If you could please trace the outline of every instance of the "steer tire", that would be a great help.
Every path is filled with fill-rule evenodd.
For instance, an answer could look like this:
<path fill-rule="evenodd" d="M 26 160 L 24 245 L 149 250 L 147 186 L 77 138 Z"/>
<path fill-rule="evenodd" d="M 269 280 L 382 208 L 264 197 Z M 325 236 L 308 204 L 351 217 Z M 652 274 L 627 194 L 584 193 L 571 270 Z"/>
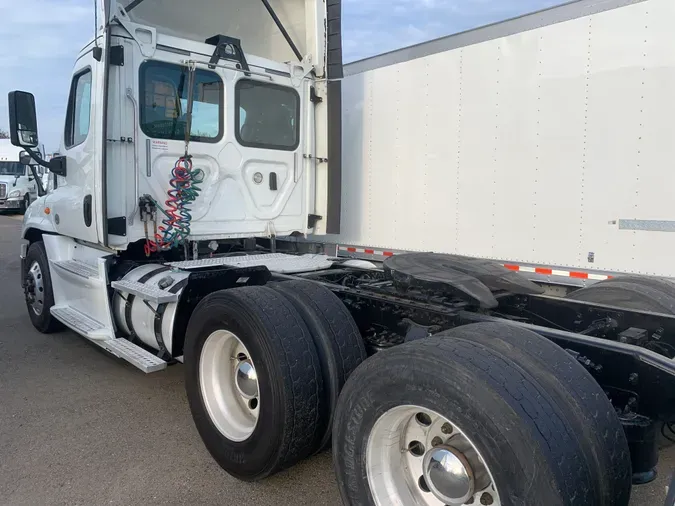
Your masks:
<path fill-rule="evenodd" d="M 631 493 L 631 459 L 628 443 L 622 426 L 614 408 L 601 387 L 584 367 L 562 348 L 536 333 L 507 323 L 479 323 L 455 328 L 438 335 L 453 339 L 459 339 L 479 343 L 502 355 L 537 377 L 539 382 L 555 398 L 557 405 L 564 408 L 561 413 L 566 425 L 572 428 L 579 436 L 581 449 L 585 459 L 594 471 L 597 496 L 594 503 L 598 506 L 628 506 Z"/>
<path fill-rule="evenodd" d="M 291 281 L 269 285 L 288 299 L 303 318 L 313 338 L 321 365 L 327 401 L 325 411 L 322 415 L 322 424 L 323 434 L 317 445 L 317 452 L 326 449 L 330 443 L 333 417 L 340 392 L 349 376 L 367 357 L 364 343 L 354 319 L 341 301 L 333 292 L 321 285 L 310 281 Z"/>
<path fill-rule="evenodd" d="M 34 327 L 40 332 L 46 334 L 54 333 L 65 329 L 65 326 L 52 315 L 50 310 L 54 305 L 54 298 L 48 258 L 43 241 L 31 243 L 28 249 L 24 263 L 24 272 L 22 272 L 22 285 L 26 291 L 26 303 L 29 316 Z M 42 310 L 38 314 L 28 299 L 28 292 L 26 289 L 27 278 L 31 269 L 36 263 L 39 267 L 42 284 L 42 290 L 38 295 L 37 291 L 35 295 L 41 297 L 43 302 Z M 38 285 L 33 290 L 39 290 Z"/>
<path fill-rule="evenodd" d="M 21 215 L 25 215 L 26 212 L 31 203 L 29 194 L 26 194 L 20 205 L 20 207 L 19 211 Z"/>
<path fill-rule="evenodd" d="M 594 303 L 641 311 L 648 311 L 669 314 L 675 314 L 675 282 L 667 279 L 639 276 L 624 276 L 599 282 L 571 293 L 566 297 L 569 299 Z"/>
<path fill-rule="evenodd" d="M 565 411 L 577 408 L 559 403 L 561 394 L 543 380 L 541 371 L 525 368 L 480 343 L 440 336 L 405 344 L 371 357 L 350 377 L 342 393 L 334 421 L 333 440 L 333 456 L 341 496 L 346 505 L 375 505 L 368 472 L 368 443 L 375 423 L 384 414 L 399 406 L 413 406 L 436 412 L 465 433 L 482 456 L 492 476 L 503 506 L 560 506 L 572 504 L 579 506 L 595 506 L 596 489 L 595 476 L 582 456 L 581 444 L 572 428 L 566 425 Z M 409 504 L 398 497 L 382 499 L 379 504 Z M 406 486 L 412 489 L 417 482 L 412 479 Z M 480 495 L 473 503 L 480 504 Z"/>
<path fill-rule="evenodd" d="M 247 481 L 257 481 L 293 465 L 313 452 L 317 441 L 324 399 L 323 383 L 319 361 L 311 335 L 302 318 L 288 300 L 270 288 L 262 287 L 245 287 L 212 293 L 203 299 L 194 310 L 187 328 L 184 350 L 186 392 L 194 421 L 207 449 L 222 468 L 236 478 Z M 208 337 L 220 329 L 233 333 L 246 348 L 255 367 L 260 400 L 257 422 L 250 436 L 241 442 L 228 439 L 216 426 L 207 409 L 202 392 L 200 373 L 203 347 Z M 225 375 L 231 366 L 226 358 L 223 364 Z"/>

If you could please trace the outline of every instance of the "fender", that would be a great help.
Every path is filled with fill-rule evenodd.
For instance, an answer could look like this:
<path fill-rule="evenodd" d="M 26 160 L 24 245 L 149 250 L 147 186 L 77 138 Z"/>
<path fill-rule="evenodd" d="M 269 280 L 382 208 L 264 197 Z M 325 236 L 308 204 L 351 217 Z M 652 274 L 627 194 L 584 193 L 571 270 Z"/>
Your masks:
<path fill-rule="evenodd" d="M 24 215 L 21 235 L 22 239 L 33 241 L 33 236 L 36 232 L 57 233 L 53 223 L 53 218 L 48 212 L 46 205 L 46 200 L 44 196 L 35 200 L 29 207 Z"/>

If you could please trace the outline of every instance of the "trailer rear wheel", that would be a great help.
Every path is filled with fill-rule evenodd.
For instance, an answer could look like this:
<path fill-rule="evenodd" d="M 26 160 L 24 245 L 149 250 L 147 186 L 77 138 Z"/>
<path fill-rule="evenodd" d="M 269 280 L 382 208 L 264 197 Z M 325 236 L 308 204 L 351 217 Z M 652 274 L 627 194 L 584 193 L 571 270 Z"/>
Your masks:
<path fill-rule="evenodd" d="M 454 339 L 463 339 L 481 344 L 503 355 L 524 369 L 530 371 L 555 399 L 559 406 L 564 406 L 562 414 L 566 422 L 582 439 L 581 447 L 587 461 L 594 470 L 598 496 L 596 504 L 600 506 L 627 506 L 630 500 L 631 488 L 631 459 L 627 440 L 622 426 L 614 408 L 601 387 L 584 367 L 566 351 L 552 342 L 536 333 L 513 325 L 502 323 L 479 323 L 455 328 L 439 335 Z"/>
<path fill-rule="evenodd" d="M 316 283 L 308 281 L 291 281 L 269 285 L 289 299 L 303 318 L 311 333 L 315 343 L 321 365 L 327 401 L 322 422 L 323 434 L 317 446 L 317 451 L 323 451 L 330 443 L 333 416 L 340 392 L 349 376 L 367 357 L 364 343 L 354 319 L 341 301 L 328 289 Z"/>
<path fill-rule="evenodd" d="M 54 298 L 47 254 L 42 241 L 32 243 L 28 249 L 24 263 L 23 285 L 28 312 L 33 325 L 39 332 L 47 334 L 56 332 L 64 329 L 63 324 L 54 318 L 50 311 L 54 303 Z"/>
<path fill-rule="evenodd" d="M 267 287 L 247 287 L 213 293 L 202 300 L 194 311 L 187 328 L 184 352 L 187 396 L 196 426 L 208 450 L 223 469 L 237 478 L 248 481 L 259 480 L 292 465 L 313 452 L 318 436 L 321 408 L 324 396 L 320 365 L 311 336 L 301 317 L 288 300 Z"/>
<path fill-rule="evenodd" d="M 643 311 L 649 311 L 675 315 L 675 282 L 665 279 L 636 276 L 627 276 L 614 278 L 599 282 L 571 293 L 566 297 L 570 299 Z"/>
<path fill-rule="evenodd" d="M 579 506 L 595 506 L 593 475 L 580 455 L 579 443 L 564 422 L 564 409 L 532 373 L 479 343 L 438 337 L 401 345 L 371 357 L 350 377 L 342 393 L 334 422 L 334 461 L 343 502 L 349 505 L 383 505 L 430 506 L 473 504 L 489 504 L 502 506 L 533 505 L 555 506 L 573 503 Z"/>

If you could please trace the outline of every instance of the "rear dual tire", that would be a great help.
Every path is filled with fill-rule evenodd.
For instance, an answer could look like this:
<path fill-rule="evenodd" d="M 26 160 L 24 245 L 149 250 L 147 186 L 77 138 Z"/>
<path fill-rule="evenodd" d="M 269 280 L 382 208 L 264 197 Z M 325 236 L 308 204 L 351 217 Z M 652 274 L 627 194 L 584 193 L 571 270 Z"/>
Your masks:
<path fill-rule="evenodd" d="M 184 350 L 187 396 L 196 426 L 208 450 L 223 469 L 233 476 L 246 481 L 256 481 L 289 467 L 325 447 L 330 435 L 331 422 L 338 394 L 347 377 L 366 355 L 355 324 L 342 304 L 329 290 L 309 282 L 291 282 L 289 286 L 237 288 L 214 293 L 203 299 L 194 311 L 187 329 Z M 243 370 L 254 383 L 239 383 Z M 224 344 L 220 345 L 215 341 L 222 338 Z"/>
<path fill-rule="evenodd" d="M 518 329 L 509 334 L 510 326 L 496 325 L 494 329 L 479 325 L 464 327 L 421 341 L 402 345 L 371 358 L 353 374 L 343 390 L 334 422 L 334 461 L 343 502 L 348 505 L 369 505 L 402 504 L 414 506 L 445 504 L 472 504 L 468 501 L 455 503 L 439 498 L 429 485 L 430 474 L 424 466 L 430 459 L 428 441 L 406 441 L 409 430 L 398 429 L 418 425 L 418 415 L 440 417 L 459 430 L 473 446 L 491 477 L 491 486 L 483 490 L 473 489 L 473 504 L 492 504 L 502 506 L 576 505 L 583 506 L 627 506 L 630 493 L 630 464 L 626 442 L 615 414 L 605 396 L 578 363 L 566 361 L 564 350 Z M 387 455 L 373 465 L 370 448 L 380 433 L 377 428 L 382 419 L 390 420 L 390 446 L 401 450 Z M 396 409 L 416 408 L 418 414 L 398 424 L 387 417 Z M 399 468 L 414 470 L 410 476 L 395 476 L 397 467 L 392 462 L 400 464 Z M 500 332 L 520 344 L 507 345 L 496 335 Z M 438 434 L 431 435 L 441 438 L 439 444 L 452 446 L 452 440 Z M 415 448 L 422 467 L 408 456 Z M 475 462 L 469 459 L 468 469 L 475 473 Z M 578 388 L 590 390 L 577 399 Z M 549 368 L 542 366 L 546 360 L 553 360 Z M 531 347 L 527 354 L 521 344 Z M 562 376 L 553 379 L 551 372 Z"/>

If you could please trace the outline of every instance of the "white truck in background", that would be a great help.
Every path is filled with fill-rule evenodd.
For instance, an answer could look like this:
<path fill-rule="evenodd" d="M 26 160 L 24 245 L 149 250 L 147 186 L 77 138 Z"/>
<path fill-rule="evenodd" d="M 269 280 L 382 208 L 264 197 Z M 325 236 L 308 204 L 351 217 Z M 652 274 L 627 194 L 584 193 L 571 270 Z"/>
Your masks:
<path fill-rule="evenodd" d="M 261 480 L 331 445 L 340 492 L 345 505 L 628 506 L 632 485 L 653 481 L 658 457 L 656 434 L 675 423 L 675 285 L 672 280 L 673 212 L 669 206 L 672 151 L 672 85 L 675 80 L 675 6 L 671 0 L 583 0 L 342 67 L 340 0 L 200 0 L 187 3 L 150 0 L 99 0 L 97 36 L 76 58 L 59 157 L 41 160 L 34 96 L 18 90 L 9 94 L 10 140 L 56 175 L 52 189 L 27 209 L 22 230 L 22 280 L 30 319 L 45 334 L 66 327 L 149 374 L 183 362 L 188 401 L 197 428 L 212 457 L 230 474 L 245 481 Z"/>
<path fill-rule="evenodd" d="M 31 203 L 38 197 L 38 188 L 33 174 L 29 165 L 24 165 L 20 158 L 23 149 L 13 146 L 9 139 L 0 139 L 0 211 L 17 211 L 23 214 Z M 38 177 L 43 178 L 45 171 L 42 166 L 37 166 Z"/>

